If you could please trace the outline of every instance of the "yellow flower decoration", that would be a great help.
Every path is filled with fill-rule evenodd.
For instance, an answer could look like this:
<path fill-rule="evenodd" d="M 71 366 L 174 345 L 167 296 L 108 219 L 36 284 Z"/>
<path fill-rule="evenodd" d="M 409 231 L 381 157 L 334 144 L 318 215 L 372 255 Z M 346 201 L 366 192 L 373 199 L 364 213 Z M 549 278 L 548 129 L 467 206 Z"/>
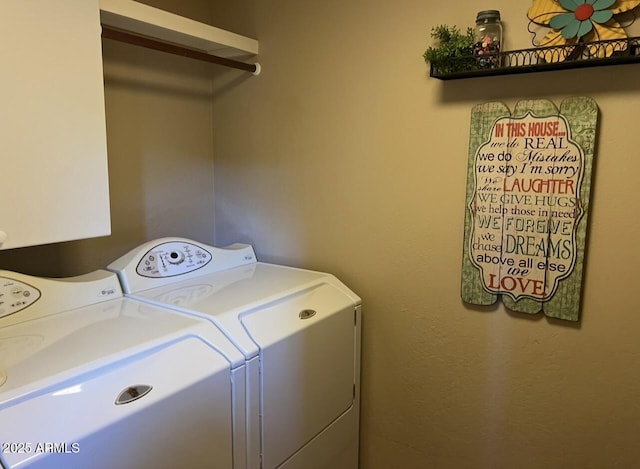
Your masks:
<path fill-rule="evenodd" d="M 533 5 L 529 8 L 527 16 L 534 23 L 552 28 L 537 45 L 538 47 L 561 46 L 556 49 L 546 50 L 538 54 L 548 62 L 558 62 L 566 59 L 575 49 L 578 45 L 585 44 L 590 57 L 610 57 L 615 50 L 626 50 L 626 43 L 622 42 L 616 47 L 612 45 L 603 46 L 589 45 L 592 41 L 615 40 L 626 39 L 627 35 L 623 26 L 616 20 L 615 15 L 630 11 L 640 5 L 640 0 L 533 0 Z"/>

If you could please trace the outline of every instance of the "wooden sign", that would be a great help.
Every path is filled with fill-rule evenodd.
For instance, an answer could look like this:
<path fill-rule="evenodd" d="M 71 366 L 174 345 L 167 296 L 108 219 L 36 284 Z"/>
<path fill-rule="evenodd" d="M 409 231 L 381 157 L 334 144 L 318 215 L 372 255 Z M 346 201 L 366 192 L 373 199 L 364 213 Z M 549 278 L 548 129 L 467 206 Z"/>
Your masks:
<path fill-rule="evenodd" d="M 543 311 L 547 316 L 574 321 L 578 321 L 592 168 L 598 111 L 596 103 L 589 97 L 564 99 L 559 110 L 548 100 L 520 101 L 512 114 L 503 103 L 486 103 L 473 108 L 470 133 L 461 296 L 464 302 L 480 305 L 494 304 L 500 296 L 506 307 L 514 311 L 533 314 Z"/>

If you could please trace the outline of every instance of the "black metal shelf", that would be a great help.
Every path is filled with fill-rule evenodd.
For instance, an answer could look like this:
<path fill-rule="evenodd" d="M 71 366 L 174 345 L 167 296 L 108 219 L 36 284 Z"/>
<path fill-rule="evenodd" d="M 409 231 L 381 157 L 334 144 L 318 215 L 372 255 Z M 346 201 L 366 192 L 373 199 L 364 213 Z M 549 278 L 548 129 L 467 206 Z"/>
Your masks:
<path fill-rule="evenodd" d="M 430 76 L 437 79 L 446 80 L 488 76 L 494 76 L 579 68 L 632 63 L 640 62 L 640 37 L 634 37 L 621 40 L 609 40 L 563 46 L 542 47 L 527 49 L 508 51 L 480 56 L 468 56 L 454 57 L 441 61 L 430 63 Z M 605 57 L 605 51 L 610 52 L 609 57 Z"/>

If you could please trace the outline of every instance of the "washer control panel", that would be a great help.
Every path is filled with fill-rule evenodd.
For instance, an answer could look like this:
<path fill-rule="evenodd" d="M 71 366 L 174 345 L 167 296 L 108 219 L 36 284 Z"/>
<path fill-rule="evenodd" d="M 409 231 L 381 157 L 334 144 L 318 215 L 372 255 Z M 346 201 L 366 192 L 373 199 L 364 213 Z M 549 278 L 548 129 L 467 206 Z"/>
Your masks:
<path fill-rule="evenodd" d="M 208 264 L 212 259 L 212 254 L 203 248 L 190 243 L 179 241 L 172 241 L 157 245 L 147 252 L 141 259 L 136 268 L 137 274 L 144 277 L 155 278 L 160 278 L 177 276 L 185 274 L 201 268 Z"/>
<path fill-rule="evenodd" d="M 41 296 L 40 291 L 36 288 L 23 282 L 13 279 L 5 277 L 0 277 L 0 318 L 6 316 L 16 313 L 28 307 L 37 301 Z"/>

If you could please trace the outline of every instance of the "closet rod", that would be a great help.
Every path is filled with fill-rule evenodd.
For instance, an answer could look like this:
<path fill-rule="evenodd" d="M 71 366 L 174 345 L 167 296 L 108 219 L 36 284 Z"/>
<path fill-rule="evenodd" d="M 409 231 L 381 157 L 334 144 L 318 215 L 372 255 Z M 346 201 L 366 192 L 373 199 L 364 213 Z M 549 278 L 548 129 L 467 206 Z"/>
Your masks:
<path fill-rule="evenodd" d="M 216 64 L 241 70 L 251 72 L 255 75 L 259 74 L 261 70 L 260 63 L 251 64 L 216 56 L 203 52 L 171 44 L 113 29 L 103 26 L 102 29 L 102 37 L 151 49 Z"/>

